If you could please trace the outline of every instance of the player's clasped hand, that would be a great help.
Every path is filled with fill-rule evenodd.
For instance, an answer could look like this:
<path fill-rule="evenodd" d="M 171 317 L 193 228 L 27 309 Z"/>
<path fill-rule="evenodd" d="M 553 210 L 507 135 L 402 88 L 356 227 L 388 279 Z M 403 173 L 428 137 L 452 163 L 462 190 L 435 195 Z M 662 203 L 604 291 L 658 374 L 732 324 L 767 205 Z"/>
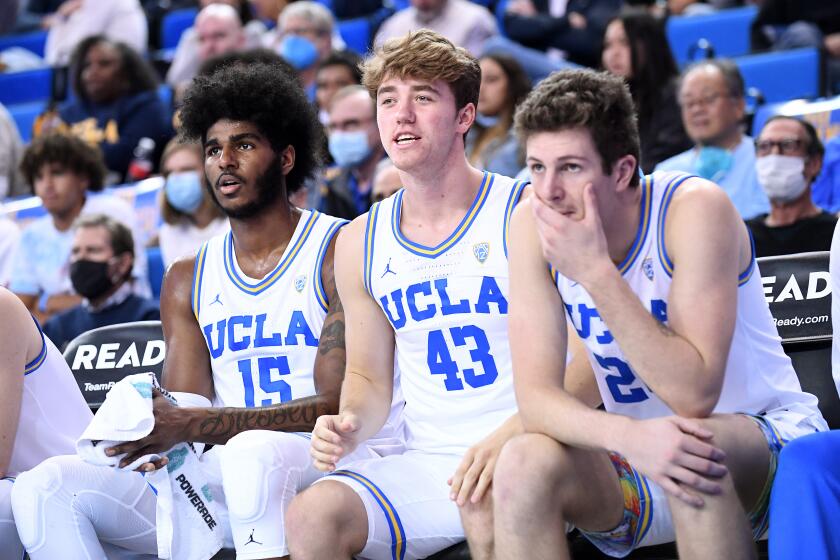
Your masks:
<path fill-rule="evenodd" d="M 323 415 L 318 418 L 312 433 L 310 452 L 316 469 L 326 472 L 334 471 L 339 460 L 354 451 L 358 444 L 357 437 L 360 426 L 358 419 L 354 414 L 342 414 L 334 415 Z"/>
<path fill-rule="evenodd" d="M 179 443 L 185 441 L 185 421 L 179 408 L 171 403 L 159 390 L 153 388 L 153 411 L 155 418 L 155 426 L 149 435 L 141 439 L 120 444 L 106 449 L 105 453 L 109 456 L 115 456 L 126 454 L 120 462 L 119 467 L 123 468 L 145 455 L 164 453 Z M 143 472 L 151 472 L 165 466 L 169 462 L 165 456 L 155 461 L 142 464 L 136 470 Z"/>
<path fill-rule="evenodd" d="M 711 443 L 713 434 L 694 420 L 674 416 L 647 420 L 633 421 L 628 437 L 622 439 L 625 443 L 618 451 L 624 455 L 634 467 L 659 485 L 668 493 L 694 507 L 703 507 L 704 502 L 700 494 L 715 495 L 721 492 L 720 478 L 726 475 L 728 470 L 724 463 L 725 453 Z"/>
<path fill-rule="evenodd" d="M 529 200 L 534 216 L 543 254 L 546 260 L 566 277 L 585 285 L 586 275 L 597 275 L 601 265 L 611 265 L 593 186 L 590 182 L 584 187 L 581 204 L 582 208 L 563 207 L 563 210 L 551 206 L 537 196 L 533 196 Z"/>

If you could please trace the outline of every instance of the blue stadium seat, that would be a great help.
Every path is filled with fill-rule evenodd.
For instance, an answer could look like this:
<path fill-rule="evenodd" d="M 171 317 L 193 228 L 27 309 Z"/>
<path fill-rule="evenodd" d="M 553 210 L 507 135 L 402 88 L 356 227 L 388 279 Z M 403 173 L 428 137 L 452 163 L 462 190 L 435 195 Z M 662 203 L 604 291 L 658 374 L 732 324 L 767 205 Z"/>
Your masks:
<path fill-rule="evenodd" d="M 161 252 L 159 247 L 148 247 L 146 253 L 148 264 L 148 274 L 153 296 L 154 298 L 159 299 L 165 269 L 162 259 Z"/>
<path fill-rule="evenodd" d="M 820 72 L 821 64 L 819 50 L 811 48 L 772 52 L 739 57 L 734 59 L 742 74 L 747 88 L 756 87 L 763 95 L 765 101 L 771 103 L 793 99 L 806 98 L 812 99 L 821 96 Z"/>
<path fill-rule="evenodd" d="M 362 55 L 366 55 L 370 47 L 371 39 L 371 24 L 369 18 L 356 18 L 338 22 L 338 29 L 341 36 L 348 48 Z"/>
<path fill-rule="evenodd" d="M 195 18 L 198 12 L 198 8 L 187 8 L 169 12 L 163 17 L 161 22 L 160 41 L 161 49 L 170 49 L 176 47 L 183 31 L 192 26 Z"/>
<path fill-rule="evenodd" d="M 51 94 L 52 68 L 42 68 L 44 69 L 5 73 L 0 73 L 0 103 L 6 106 L 19 103 L 48 100 Z"/>
<path fill-rule="evenodd" d="M 762 105 L 755 113 L 752 130 L 752 136 L 755 137 L 763 127 L 768 118 L 776 114 L 803 118 L 815 126 L 819 135 L 824 141 L 837 135 L 840 130 L 840 95 L 832 98 L 811 101 L 800 99 L 785 102 Z"/>
<path fill-rule="evenodd" d="M 14 120 L 24 143 L 28 143 L 31 139 L 33 126 L 36 118 L 46 110 L 47 103 L 42 100 L 33 102 L 8 106 L 7 108 Z"/>
<path fill-rule="evenodd" d="M 47 35 L 47 31 L 38 31 L 29 33 L 0 36 L 0 51 L 13 47 L 20 47 L 28 50 L 42 57 L 44 56 L 45 45 Z"/>
<path fill-rule="evenodd" d="M 717 57 L 733 57 L 750 53 L 750 27 L 757 14 L 757 8 L 753 6 L 724 10 L 714 14 L 691 16 L 674 16 L 667 20 L 666 31 L 671 50 L 678 64 L 682 66 L 691 61 L 691 52 L 702 38 L 708 41 Z"/>

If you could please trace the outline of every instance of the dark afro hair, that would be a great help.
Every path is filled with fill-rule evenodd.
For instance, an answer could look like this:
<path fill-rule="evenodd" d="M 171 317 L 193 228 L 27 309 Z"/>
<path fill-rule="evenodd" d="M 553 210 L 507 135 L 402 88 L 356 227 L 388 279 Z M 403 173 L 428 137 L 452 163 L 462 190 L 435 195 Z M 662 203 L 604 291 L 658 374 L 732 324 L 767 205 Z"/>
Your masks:
<path fill-rule="evenodd" d="M 187 140 L 199 140 L 203 145 L 208 129 L 221 120 L 247 121 L 254 124 L 263 136 L 267 138 L 273 149 L 278 154 L 290 145 L 294 148 L 295 158 L 294 167 L 286 177 L 286 188 L 288 193 L 296 192 L 320 165 L 322 147 L 324 143 L 323 130 L 313 107 L 297 80 L 275 64 L 256 63 L 247 65 L 237 64 L 223 66 L 209 76 L 197 76 L 185 94 L 183 106 L 181 110 L 181 136 Z"/>

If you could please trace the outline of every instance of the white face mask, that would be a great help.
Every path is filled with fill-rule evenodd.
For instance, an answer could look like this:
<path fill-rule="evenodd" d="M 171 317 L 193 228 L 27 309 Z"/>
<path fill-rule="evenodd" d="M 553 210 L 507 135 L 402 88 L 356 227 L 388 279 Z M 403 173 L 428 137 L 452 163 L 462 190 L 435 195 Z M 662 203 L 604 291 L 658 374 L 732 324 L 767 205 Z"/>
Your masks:
<path fill-rule="evenodd" d="M 770 200 L 783 203 L 790 202 L 798 198 L 806 189 L 807 183 L 804 173 L 804 159 L 800 157 L 771 154 L 756 159 L 756 169 L 758 181 Z"/>

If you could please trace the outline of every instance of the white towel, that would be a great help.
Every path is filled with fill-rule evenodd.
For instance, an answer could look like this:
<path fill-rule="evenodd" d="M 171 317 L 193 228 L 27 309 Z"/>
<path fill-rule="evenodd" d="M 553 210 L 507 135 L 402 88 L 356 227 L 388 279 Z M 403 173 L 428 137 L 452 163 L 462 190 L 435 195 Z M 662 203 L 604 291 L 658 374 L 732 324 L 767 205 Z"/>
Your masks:
<path fill-rule="evenodd" d="M 180 443 L 162 455 L 146 455 L 122 470 L 133 470 L 143 463 L 167 456 L 169 461 L 166 467 L 146 476 L 157 495 L 156 513 L 158 556 L 165 559 L 190 560 L 207 560 L 222 548 L 224 530 L 218 526 L 218 518 L 212 494 L 203 473 L 193 446 L 188 443 Z M 152 388 L 158 389 L 177 406 L 175 399 L 160 387 L 153 373 L 143 373 L 128 376 L 114 385 L 108 393 L 104 402 L 77 443 L 77 452 L 82 459 L 96 465 L 118 467 L 121 456 L 109 457 L 105 455 L 105 449 L 122 442 L 138 440 L 148 435 L 154 427 Z"/>

